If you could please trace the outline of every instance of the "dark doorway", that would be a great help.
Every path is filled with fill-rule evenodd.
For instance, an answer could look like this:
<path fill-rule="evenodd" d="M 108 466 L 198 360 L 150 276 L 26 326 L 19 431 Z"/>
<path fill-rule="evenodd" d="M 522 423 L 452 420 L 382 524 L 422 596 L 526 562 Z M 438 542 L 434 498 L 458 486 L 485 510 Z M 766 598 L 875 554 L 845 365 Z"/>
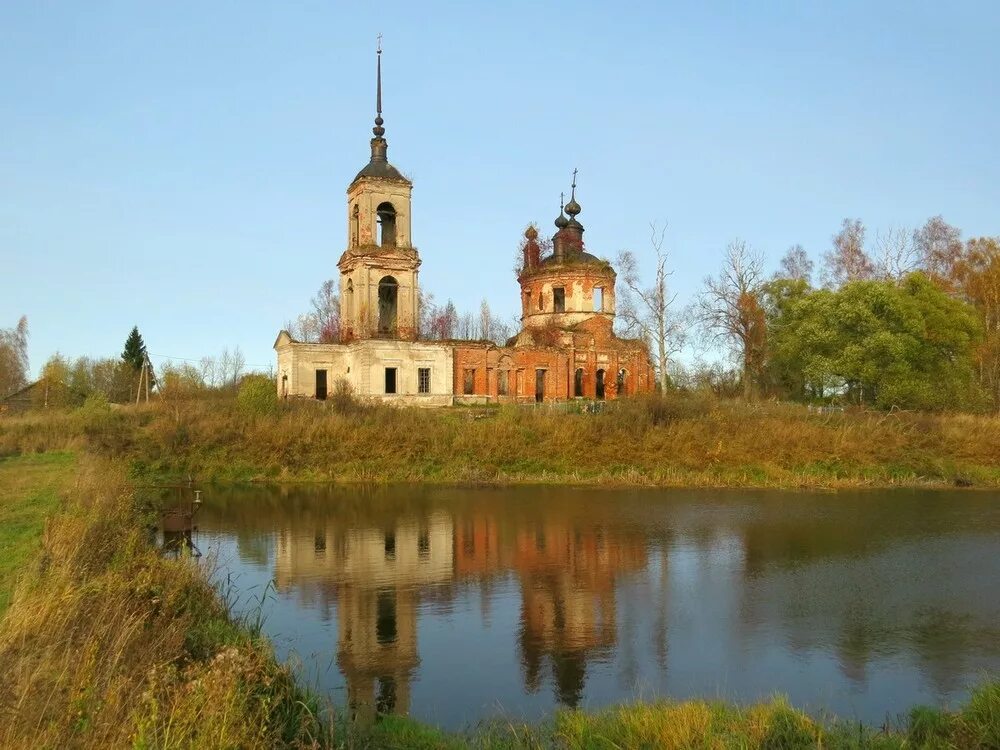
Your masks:
<path fill-rule="evenodd" d="M 379 314 L 378 330 L 380 334 L 387 335 L 396 334 L 398 283 L 393 276 L 386 276 L 381 279 L 378 286 Z"/>
<path fill-rule="evenodd" d="M 616 385 L 616 396 L 624 396 L 626 393 L 626 369 L 620 369 L 617 374 Z"/>
<path fill-rule="evenodd" d="M 574 382 L 574 397 L 583 397 L 583 368 L 579 368 L 575 371 Z"/>
<path fill-rule="evenodd" d="M 603 400 L 605 397 L 605 370 L 599 369 L 596 374 L 596 380 L 595 395 L 598 400 Z"/>
<path fill-rule="evenodd" d="M 328 394 L 327 377 L 327 370 L 316 370 L 315 377 L 315 397 L 319 400 L 325 400 Z"/>
<path fill-rule="evenodd" d="M 535 402 L 542 402 L 544 398 L 546 369 L 536 369 L 535 396 Z"/>
<path fill-rule="evenodd" d="M 397 394 L 397 368 L 385 368 L 385 394 Z"/>

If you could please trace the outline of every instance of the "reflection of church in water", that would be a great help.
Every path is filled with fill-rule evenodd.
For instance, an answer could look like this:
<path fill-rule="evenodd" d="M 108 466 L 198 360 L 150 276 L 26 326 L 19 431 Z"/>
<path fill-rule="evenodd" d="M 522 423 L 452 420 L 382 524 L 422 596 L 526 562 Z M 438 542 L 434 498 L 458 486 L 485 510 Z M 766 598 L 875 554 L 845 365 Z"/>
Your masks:
<path fill-rule="evenodd" d="M 451 584 L 474 578 L 486 586 L 490 578 L 513 573 L 520 583 L 522 629 L 517 638 L 526 689 L 535 693 L 542 683 L 542 671 L 548 662 L 558 699 L 564 705 L 575 705 L 581 697 L 588 662 L 609 652 L 616 640 L 615 575 L 639 569 L 647 563 L 643 539 L 611 538 L 604 527 L 577 528 L 564 521 L 542 518 L 504 538 L 495 520 L 487 514 L 455 519 L 442 512 L 424 517 L 405 519 L 380 527 L 353 528 L 328 526 L 316 531 L 311 544 L 288 531 L 278 534 L 274 579 L 279 592 L 294 589 L 302 596 L 333 596 L 336 600 L 338 634 L 337 663 L 347 682 L 347 702 L 355 716 L 364 720 L 378 713 L 408 713 L 411 682 L 420 663 L 417 639 L 418 610 L 427 598 L 451 596 Z"/>

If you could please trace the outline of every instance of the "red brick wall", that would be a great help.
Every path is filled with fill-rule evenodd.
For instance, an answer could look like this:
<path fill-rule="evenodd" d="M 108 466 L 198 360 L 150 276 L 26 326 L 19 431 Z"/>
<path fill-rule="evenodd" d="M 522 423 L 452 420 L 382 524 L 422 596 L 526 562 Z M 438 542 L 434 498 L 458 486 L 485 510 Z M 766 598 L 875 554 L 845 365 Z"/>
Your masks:
<path fill-rule="evenodd" d="M 655 386 L 644 346 L 615 339 L 609 330 L 600 346 L 595 335 L 574 336 L 575 342 L 565 347 L 501 347 L 470 342 L 457 344 L 454 349 L 454 394 L 460 397 L 465 395 L 465 370 L 475 370 L 472 395 L 493 401 L 534 401 L 536 370 L 546 369 L 544 400 L 562 400 L 574 397 L 574 378 L 576 367 L 584 370 L 583 397 L 596 398 L 596 374 L 599 369 L 605 370 L 605 399 L 618 398 L 616 383 L 618 370 L 623 368 L 627 371 L 625 395 L 649 392 Z M 510 372 L 510 386 L 506 398 L 498 395 L 498 375 L 505 371 Z M 517 373 L 522 370 L 521 391 L 517 390 Z"/>

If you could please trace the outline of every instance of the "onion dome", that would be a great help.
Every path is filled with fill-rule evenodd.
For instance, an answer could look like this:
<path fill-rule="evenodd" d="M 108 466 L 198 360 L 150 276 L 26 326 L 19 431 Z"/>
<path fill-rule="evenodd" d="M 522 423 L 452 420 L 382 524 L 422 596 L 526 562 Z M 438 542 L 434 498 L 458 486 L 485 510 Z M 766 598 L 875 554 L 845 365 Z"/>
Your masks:
<path fill-rule="evenodd" d="M 533 225 L 529 225 L 524 232 L 524 236 L 527 240 L 532 241 L 536 240 L 538 235 L 538 231 Z"/>
<path fill-rule="evenodd" d="M 574 169 L 572 187 L 571 198 L 570 202 L 565 205 L 565 212 L 570 216 L 570 220 L 575 222 L 576 216 L 582 211 L 580 204 L 575 199 L 576 175 L 578 170 Z"/>
<path fill-rule="evenodd" d="M 563 208 L 564 194 L 561 193 L 560 200 L 560 213 L 554 223 L 556 227 L 560 230 L 564 228 L 568 225 L 569 221 L 565 216 Z"/>

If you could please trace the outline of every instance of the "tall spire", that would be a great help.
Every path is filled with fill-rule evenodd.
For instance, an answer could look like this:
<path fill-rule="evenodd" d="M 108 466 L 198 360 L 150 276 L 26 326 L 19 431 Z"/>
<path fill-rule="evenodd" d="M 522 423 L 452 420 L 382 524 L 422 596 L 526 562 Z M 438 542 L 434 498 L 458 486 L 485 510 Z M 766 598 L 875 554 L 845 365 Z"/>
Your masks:
<path fill-rule="evenodd" d="M 375 126 L 372 133 L 378 138 L 383 138 L 385 131 L 383 125 L 384 121 L 382 117 L 382 94 L 381 71 L 381 56 L 382 52 L 381 45 L 382 36 L 380 32 L 377 37 L 377 90 L 376 103 L 377 115 L 375 119 Z"/>

